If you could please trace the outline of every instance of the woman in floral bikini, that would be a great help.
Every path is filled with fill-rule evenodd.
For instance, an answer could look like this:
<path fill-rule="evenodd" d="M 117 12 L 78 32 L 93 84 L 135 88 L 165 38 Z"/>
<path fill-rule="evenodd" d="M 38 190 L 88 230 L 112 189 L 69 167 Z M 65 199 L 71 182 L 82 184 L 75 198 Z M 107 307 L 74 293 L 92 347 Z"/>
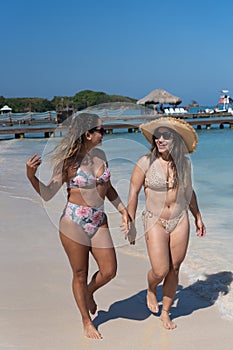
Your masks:
<path fill-rule="evenodd" d="M 110 181 L 110 174 L 105 153 L 95 146 L 101 145 L 104 132 L 100 118 L 96 114 L 82 113 L 73 117 L 67 134 L 53 151 L 51 159 L 54 163 L 53 175 L 47 185 L 41 182 L 35 175 L 38 168 L 41 163 L 41 157 L 35 154 L 27 160 L 27 175 L 32 185 L 39 195 L 46 201 L 50 200 L 58 191 L 65 181 L 67 184 L 68 200 L 61 218 L 59 228 L 61 241 L 66 252 L 73 272 L 73 280 L 72 284 L 74 297 L 81 314 L 85 336 L 90 338 L 101 339 L 101 335 L 93 324 L 90 314 L 95 314 L 97 307 L 93 295 L 95 291 L 110 281 L 116 274 L 117 265 L 115 252 L 109 230 L 107 218 L 104 212 L 104 201 L 106 196 L 122 215 L 122 230 L 126 236 L 128 233 L 129 219 L 127 211 Z M 99 269 L 93 276 L 89 284 L 87 285 L 89 256 L 90 251 L 96 261 Z"/>

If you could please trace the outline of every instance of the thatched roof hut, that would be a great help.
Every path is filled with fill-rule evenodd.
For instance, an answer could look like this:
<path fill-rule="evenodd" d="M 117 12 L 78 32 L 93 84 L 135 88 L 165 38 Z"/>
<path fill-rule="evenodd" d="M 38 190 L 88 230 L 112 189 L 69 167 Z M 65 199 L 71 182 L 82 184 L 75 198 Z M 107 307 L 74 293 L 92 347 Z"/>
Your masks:
<path fill-rule="evenodd" d="M 148 95 L 141 99 L 137 101 L 137 104 L 168 104 L 177 105 L 181 103 L 183 101 L 178 97 L 173 95 L 166 91 L 162 89 L 156 89 L 149 93 Z"/>

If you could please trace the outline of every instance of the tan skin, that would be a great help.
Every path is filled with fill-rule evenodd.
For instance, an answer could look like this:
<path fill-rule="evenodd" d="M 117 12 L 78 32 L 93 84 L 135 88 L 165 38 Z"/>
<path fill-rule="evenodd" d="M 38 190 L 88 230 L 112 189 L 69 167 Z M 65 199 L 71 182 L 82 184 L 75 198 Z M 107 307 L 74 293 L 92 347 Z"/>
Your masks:
<path fill-rule="evenodd" d="M 158 313 L 159 307 L 156 295 L 156 288 L 163 280 L 163 304 L 160 318 L 165 329 L 170 330 L 176 328 L 176 324 L 171 319 L 169 313 L 177 289 L 180 266 L 184 259 L 187 251 L 189 236 L 189 219 L 186 211 L 182 219 L 171 233 L 167 233 L 159 220 L 154 220 L 153 224 L 149 225 L 146 232 L 146 241 L 149 259 L 152 267 L 148 273 L 147 307 L 154 313 Z M 186 201 L 189 195 L 189 208 L 195 219 L 196 230 L 198 237 L 203 237 L 206 232 L 198 206 L 196 196 L 192 187 L 191 174 L 191 170 L 188 168 L 188 185 L 184 193 L 173 186 L 172 185 L 173 171 L 169 164 L 170 158 L 169 151 L 172 146 L 173 139 L 165 140 L 162 135 L 156 142 L 160 156 L 154 160 L 160 168 L 162 173 L 168 180 L 168 187 L 165 194 L 146 187 L 145 186 L 146 208 L 156 214 L 157 218 L 160 217 L 168 220 L 176 216 L 184 210 Z M 136 165 L 132 174 L 128 202 L 128 211 L 132 219 L 135 220 L 139 193 L 141 189 L 145 184 L 146 173 L 150 171 L 151 164 L 147 156 L 143 156 Z M 159 128 L 160 133 L 170 131 L 165 128 Z"/>
<path fill-rule="evenodd" d="M 89 239 L 80 226 L 63 216 L 60 222 L 60 236 L 62 244 L 67 255 L 73 272 L 73 279 L 72 284 L 73 292 L 76 302 L 81 314 L 85 336 L 94 339 L 102 339 L 100 332 L 95 328 L 90 315 L 96 312 L 97 306 L 93 296 L 95 291 L 106 284 L 116 275 L 117 265 L 116 256 L 108 226 L 107 218 L 99 228 L 92 239 Z M 106 184 L 97 184 L 96 187 L 90 189 L 70 188 L 69 202 L 84 206 L 97 207 L 101 205 L 106 197 L 109 199 L 122 215 L 122 223 L 121 228 L 123 232 L 127 237 L 129 226 L 129 217 L 126 209 L 120 200 L 116 191 L 109 180 Z M 104 169 L 104 161 L 106 161 L 104 152 L 95 147 L 101 144 L 103 135 L 98 130 L 93 133 L 85 132 L 85 141 L 81 148 L 78 157 L 78 162 L 83 169 L 97 177 L 102 176 Z M 74 177 L 74 169 L 69 169 L 68 174 L 63 177 L 55 167 L 52 177 L 46 186 L 35 175 L 38 168 L 41 163 L 41 158 L 36 153 L 26 162 L 27 175 L 34 188 L 46 202 L 54 196 L 65 182 L 69 183 L 70 179 Z M 93 275 L 89 284 L 87 283 L 88 277 L 89 253 L 93 256 L 98 266 L 98 271 Z M 100 123 L 99 128 L 102 128 Z"/>

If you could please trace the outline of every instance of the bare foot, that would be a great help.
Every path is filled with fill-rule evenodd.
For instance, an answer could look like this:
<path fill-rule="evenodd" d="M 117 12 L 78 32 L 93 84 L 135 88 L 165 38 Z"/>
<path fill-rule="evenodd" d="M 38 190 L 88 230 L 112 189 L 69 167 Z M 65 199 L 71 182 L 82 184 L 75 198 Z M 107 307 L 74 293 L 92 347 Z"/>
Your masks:
<path fill-rule="evenodd" d="M 154 313 L 158 313 L 159 311 L 159 307 L 158 302 L 156 297 L 155 292 L 153 292 L 149 290 L 147 292 L 147 305 L 150 311 Z"/>
<path fill-rule="evenodd" d="M 96 313 L 97 309 L 97 305 L 93 297 L 93 295 L 90 295 L 89 298 L 88 302 L 88 306 L 90 311 L 90 313 L 94 315 Z"/>
<path fill-rule="evenodd" d="M 96 339 L 101 339 L 103 338 L 96 328 L 95 327 L 91 321 L 89 322 L 85 325 L 84 326 L 84 334 L 87 338 Z"/>
<path fill-rule="evenodd" d="M 170 319 L 169 312 L 169 311 L 162 309 L 162 312 L 160 318 L 163 323 L 164 328 L 168 330 L 171 330 L 176 328 L 178 326 Z"/>

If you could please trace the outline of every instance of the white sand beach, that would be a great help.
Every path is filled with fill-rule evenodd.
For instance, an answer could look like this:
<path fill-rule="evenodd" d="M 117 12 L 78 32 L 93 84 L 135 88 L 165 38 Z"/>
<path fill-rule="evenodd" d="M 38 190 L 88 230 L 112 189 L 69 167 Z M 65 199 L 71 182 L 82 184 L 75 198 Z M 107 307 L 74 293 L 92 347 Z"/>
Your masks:
<path fill-rule="evenodd" d="M 96 293 L 96 299 L 98 306 L 98 312 L 93 318 L 95 324 L 103 336 L 103 340 L 91 340 L 83 337 L 80 316 L 75 304 L 71 290 L 71 271 L 66 257 L 59 240 L 56 227 L 52 224 L 39 200 L 32 200 L 17 197 L 8 193 L 1 192 L 1 234 L 0 257 L 1 286 L 0 291 L 0 322 L 1 326 L 0 345 L 0 350 L 15 349 L 45 350 L 110 349 L 152 349 L 209 350 L 232 349 L 233 336 L 232 329 L 232 321 L 222 319 L 216 307 L 205 300 L 200 298 L 190 289 L 188 280 L 182 272 L 176 301 L 172 311 L 172 315 L 178 327 L 173 331 L 166 331 L 158 317 L 150 313 L 145 304 L 146 288 L 146 276 L 149 264 L 147 259 L 137 256 L 133 251 L 135 247 L 117 248 L 118 266 L 118 273 L 116 278 Z M 95 271 L 96 266 L 91 259 L 90 272 Z M 157 288 L 159 301 L 161 294 L 161 289 Z"/>

